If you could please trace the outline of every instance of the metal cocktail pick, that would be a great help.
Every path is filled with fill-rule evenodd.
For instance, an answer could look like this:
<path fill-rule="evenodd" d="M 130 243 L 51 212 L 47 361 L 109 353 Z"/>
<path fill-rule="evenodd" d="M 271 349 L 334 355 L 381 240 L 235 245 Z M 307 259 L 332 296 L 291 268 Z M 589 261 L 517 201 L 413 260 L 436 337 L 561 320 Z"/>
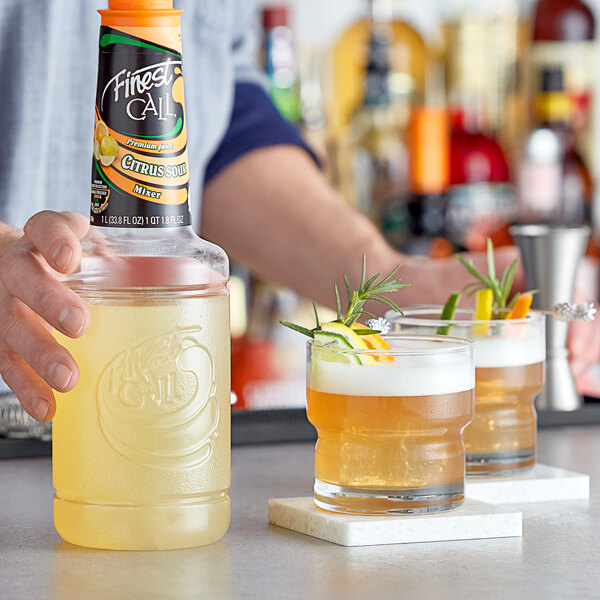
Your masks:
<path fill-rule="evenodd" d="M 596 309 L 593 303 L 585 303 L 577 304 L 570 302 L 562 302 L 554 305 L 551 310 L 537 310 L 536 312 L 552 316 L 554 319 L 565 322 L 581 321 L 586 322 L 593 321 L 595 318 Z"/>
<path fill-rule="evenodd" d="M 389 321 L 383 317 L 374 319 L 370 319 L 366 321 L 366 326 L 370 329 L 378 331 L 383 334 L 389 333 L 391 329 L 391 325 Z"/>
<path fill-rule="evenodd" d="M 551 310 L 536 309 L 534 312 L 545 315 L 551 316 L 556 320 L 568 323 L 578 321 L 588 322 L 594 320 L 597 311 L 593 303 L 584 303 L 576 304 L 572 302 L 562 302 L 554 305 Z M 389 333 L 391 329 L 391 323 L 384 317 L 373 319 L 366 320 L 366 326 L 370 329 L 378 331 L 383 334 Z"/>

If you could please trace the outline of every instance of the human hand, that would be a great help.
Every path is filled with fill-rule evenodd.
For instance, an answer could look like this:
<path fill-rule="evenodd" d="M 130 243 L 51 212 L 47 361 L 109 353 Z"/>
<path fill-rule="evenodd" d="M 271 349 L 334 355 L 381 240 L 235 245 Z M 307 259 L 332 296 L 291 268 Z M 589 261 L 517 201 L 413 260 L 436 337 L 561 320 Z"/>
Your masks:
<path fill-rule="evenodd" d="M 444 305 L 451 292 L 462 290 L 466 284 L 476 280 L 454 256 L 442 259 L 424 259 L 412 257 L 404 257 L 403 265 L 399 273 L 403 282 L 410 283 L 410 287 L 401 289 L 394 300 L 402 307 L 418 304 Z M 511 246 L 496 248 L 494 252 L 496 271 L 498 275 L 516 259 L 520 259 L 520 254 L 518 248 Z M 468 259 L 472 259 L 477 269 L 483 273 L 487 273 L 486 252 L 473 252 L 463 255 Z M 524 273 L 520 261 L 513 285 L 513 291 L 525 291 Z M 475 299 L 463 293 L 459 306 L 466 307 L 474 306 Z"/>
<path fill-rule="evenodd" d="M 89 230 L 89 221 L 77 213 L 44 211 L 33 215 L 26 224 L 22 236 L 6 227 L 0 233 L 0 375 L 17 397 L 26 411 L 38 421 L 49 421 L 55 414 L 55 403 L 53 389 L 63 392 L 71 390 L 76 384 L 79 374 L 78 367 L 71 355 L 51 336 L 53 328 L 70 337 L 77 338 L 86 331 L 90 322 L 90 313 L 84 301 L 73 291 L 59 281 L 58 275 L 74 272 L 81 260 L 81 240 Z"/>
<path fill-rule="evenodd" d="M 594 396 L 600 395 L 600 383 L 591 371 L 591 367 L 600 361 L 600 314 L 596 314 L 595 320 L 590 322 L 575 322 L 570 324 L 567 344 L 570 356 L 570 364 L 578 391 L 583 394 L 588 394 Z M 573 301 L 577 303 L 593 301 L 597 306 L 600 293 L 600 263 L 596 260 L 585 257 L 581 264 L 576 279 Z"/>

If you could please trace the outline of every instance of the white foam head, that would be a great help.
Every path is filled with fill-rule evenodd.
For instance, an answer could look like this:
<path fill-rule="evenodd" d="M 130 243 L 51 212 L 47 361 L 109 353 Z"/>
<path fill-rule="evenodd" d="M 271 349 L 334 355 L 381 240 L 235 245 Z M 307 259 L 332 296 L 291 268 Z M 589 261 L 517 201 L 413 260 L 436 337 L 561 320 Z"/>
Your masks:
<path fill-rule="evenodd" d="M 309 387 L 320 392 L 344 395 L 375 396 L 420 396 L 450 394 L 473 389 L 475 384 L 474 371 L 468 351 L 464 352 L 423 355 L 397 355 L 393 361 L 379 361 L 372 365 L 363 366 L 356 364 L 329 362 L 325 360 L 313 360 L 309 371 Z"/>
<path fill-rule="evenodd" d="M 521 325 L 518 331 L 512 330 L 519 335 L 495 335 L 488 337 L 475 337 L 475 366 L 481 368 L 494 368 L 533 365 L 545 361 L 545 329 L 529 325 Z M 509 334 L 511 330 L 507 329 L 504 333 Z"/>
<path fill-rule="evenodd" d="M 543 316 L 531 312 L 527 319 L 511 320 L 501 320 L 492 322 L 462 321 L 452 321 L 449 327 L 451 336 L 474 340 L 475 367 L 483 368 L 496 368 L 518 366 L 524 366 L 545 361 L 545 321 Z M 399 328 L 400 333 L 409 335 L 422 334 L 432 335 L 437 333 L 438 327 L 448 323 L 428 318 L 432 314 L 437 315 L 437 309 L 424 309 L 415 311 L 406 310 L 407 318 L 390 316 Z M 477 334 L 477 327 L 483 327 L 485 332 L 482 336 Z M 470 309 L 459 309 L 464 314 L 471 316 Z"/>

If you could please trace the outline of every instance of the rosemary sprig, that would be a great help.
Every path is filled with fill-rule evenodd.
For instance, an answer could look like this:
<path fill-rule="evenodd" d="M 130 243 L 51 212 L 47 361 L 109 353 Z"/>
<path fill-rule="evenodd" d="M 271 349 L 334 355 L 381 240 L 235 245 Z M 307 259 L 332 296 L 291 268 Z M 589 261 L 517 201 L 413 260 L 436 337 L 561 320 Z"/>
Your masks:
<path fill-rule="evenodd" d="M 488 288 L 492 290 L 494 298 L 493 308 L 501 309 L 513 306 L 520 293 L 515 294 L 512 299 L 509 300 L 510 295 L 518 265 L 518 259 L 516 259 L 507 267 L 502 272 L 499 279 L 496 276 L 493 245 L 491 239 L 487 238 L 487 252 L 486 256 L 488 271 L 487 276 L 477 269 L 471 259 L 467 260 L 462 256 L 458 254 L 456 256 L 466 270 L 477 280 L 468 284 L 463 288 L 463 292 L 468 292 L 469 297 L 473 296 L 477 291 Z M 531 290 L 527 292 L 533 294 L 538 292 L 538 290 Z"/>
<path fill-rule="evenodd" d="M 291 329 L 309 337 L 314 338 L 314 331 L 299 325 L 286 321 L 280 321 L 281 324 Z"/>
<path fill-rule="evenodd" d="M 379 272 L 366 281 L 366 254 L 363 255 L 361 278 L 358 290 L 352 290 L 348 278 L 344 274 L 344 282 L 347 294 L 347 307 L 345 312 L 342 311 L 342 304 L 338 286 L 334 283 L 334 290 L 336 301 L 336 321 L 350 327 L 363 315 L 376 316 L 364 309 L 365 303 L 369 300 L 379 302 L 400 313 L 402 312 L 396 303 L 385 295 L 410 285 L 401 283 L 399 279 L 392 279 L 400 267 L 398 266 L 384 278 Z M 281 324 L 310 337 L 314 337 L 314 332 L 320 330 L 321 325 L 315 304 L 313 303 L 316 325 L 313 330 L 285 321 L 280 321 Z M 354 330 L 357 335 L 371 335 L 378 332 L 367 328 Z"/>

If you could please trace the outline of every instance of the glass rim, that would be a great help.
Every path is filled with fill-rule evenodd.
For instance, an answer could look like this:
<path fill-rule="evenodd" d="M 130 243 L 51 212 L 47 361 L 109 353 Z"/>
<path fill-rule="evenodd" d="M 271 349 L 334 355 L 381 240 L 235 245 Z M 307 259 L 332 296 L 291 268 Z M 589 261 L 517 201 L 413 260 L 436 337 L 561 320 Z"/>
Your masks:
<path fill-rule="evenodd" d="M 403 315 L 394 311 L 388 311 L 384 317 L 392 323 L 404 323 L 417 326 L 456 326 L 471 327 L 482 324 L 512 326 L 542 322 L 544 315 L 531 310 L 526 317 L 515 319 L 493 319 L 487 320 L 465 319 L 460 320 L 456 319 L 441 319 L 440 316 L 444 306 L 438 305 L 427 305 L 425 306 L 416 306 L 402 309 Z M 475 308 L 457 308 L 454 313 L 469 314 L 474 314 Z M 427 315 L 429 314 L 437 314 L 438 318 L 429 319 L 427 318 L 416 318 L 411 315 Z M 511 313 L 511 309 L 495 309 L 499 312 L 504 313 Z"/>
<path fill-rule="evenodd" d="M 308 348 L 324 349 L 353 355 L 369 355 L 382 356 L 386 355 L 401 356 L 425 356 L 461 353 L 467 352 L 474 347 L 474 342 L 469 339 L 451 336 L 439 335 L 415 334 L 406 334 L 395 332 L 380 335 L 384 340 L 391 339 L 398 339 L 420 341 L 430 341 L 443 344 L 444 348 L 437 348 L 433 347 L 429 348 L 407 349 L 394 348 L 384 349 L 358 349 L 327 345 L 321 346 L 316 344 L 314 339 L 308 339 L 307 344 Z"/>
<path fill-rule="evenodd" d="M 589 225 L 570 223 L 561 224 L 545 222 L 537 223 L 518 223 L 510 226 L 509 231 L 511 235 L 526 238 L 536 237 L 553 238 L 571 236 L 584 236 L 590 234 L 590 229 Z"/>

